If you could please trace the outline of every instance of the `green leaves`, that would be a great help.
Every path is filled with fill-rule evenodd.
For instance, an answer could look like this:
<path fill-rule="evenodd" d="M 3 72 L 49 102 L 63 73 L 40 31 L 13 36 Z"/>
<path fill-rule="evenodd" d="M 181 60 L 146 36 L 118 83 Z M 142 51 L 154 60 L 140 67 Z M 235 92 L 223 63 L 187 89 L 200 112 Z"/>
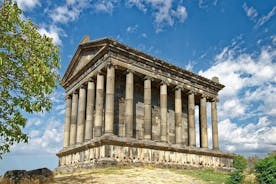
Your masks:
<path fill-rule="evenodd" d="M 20 131 L 24 128 L 26 121 L 22 114 L 24 111 L 29 113 L 46 111 L 50 109 L 51 103 L 49 96 L 58 83 L 59 77 L 57 70 L 60 67 L 59 62 L 58 46 L 53 45 L 52 40 L 44 35 L 43 36 L 38 33 L 37 26 L 33 24 L 30 20 L 22 20 L 21 17 L 22 12 L 15 3 L 10 0 L 4 0 L 0 10 L 0 95 L 0 158 L 3 153 L 9 152 L 10 145 L 21 142 L 25 142 L 28 140 L 27 135 Z"/>
<path fill-rule="evenodd" d="M 274 153 L 263 159 L 257 162 L 256 167 L 255 165 L 255 170 L 257 178 L 260 184 L 275 184 L 276 182 L 276 154 Z"/>
<path fill-rule="evenodd" d="M 226 183 L 229 184 L 240 184 L 242 181 L 244 177 L 243 172 L 244 170 L 247 166 L 247 161 L 243 156 L 237 155 L 236 155 L 233 160 L 233 167 L 235 168 L 235 172 L 234 170 L 230 175 L 230 178 L 228 179 Z"/>

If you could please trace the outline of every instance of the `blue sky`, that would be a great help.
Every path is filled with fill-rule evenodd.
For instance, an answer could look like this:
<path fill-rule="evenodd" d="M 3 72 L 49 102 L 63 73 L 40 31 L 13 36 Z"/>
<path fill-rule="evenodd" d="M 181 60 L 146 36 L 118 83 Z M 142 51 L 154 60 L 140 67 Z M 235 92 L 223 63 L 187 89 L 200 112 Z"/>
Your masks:
<path fill-rule="evenodd" d="M 78 1 L 70 0 L 53 1 L 49 0 L 16 0 L 24 12 L 23 18 L 30 19 L 39 26 L 39 32 L 53 38 L 54 43 L 60 46 L 61 64 L 60 75 L 63 75 L 79 42 L 86 33 L 93 39 L 105 37 L 111 37 L 119 41 L 176 65 L 209 78 L 215 75 L 220 77 L 220 82 L 227 86 L 220 93 L 218 110 L 219 120 L 219 137 L 221 150 L 241 154 L 246 156 L 255 155 L 262 157 L 276 148 L 276 15 L 276 2 L 272 0 L 260 1 L 245 1 L 235 0 L 231 1 L 215 0 L 185 0 L 181 1 L 167 0 L 113 0 L 109 1 L 89 0 Z M 10 169 L 30 169 L 40 167 L 48 167 L 52 169 L 57 166 L 57 158 L 55 154 L 62 148 L 63 136 L 63 125 L 65 108 L 64 91 L 60 86 L 52 96 L 53 108 L 50 112 L 46 113 L 27 115 L 28 119 L 27 125 L 24 130 L 30 137 L 29 144 L 19 144 L 14 146 L 11 153 L 4 156 L 0 163 L 0 174 Z M 210 131 L 210 117 L 209 120 L 209 133 Z M 210 109 L 208 105 L 208 111 L 210 116 Z"/>

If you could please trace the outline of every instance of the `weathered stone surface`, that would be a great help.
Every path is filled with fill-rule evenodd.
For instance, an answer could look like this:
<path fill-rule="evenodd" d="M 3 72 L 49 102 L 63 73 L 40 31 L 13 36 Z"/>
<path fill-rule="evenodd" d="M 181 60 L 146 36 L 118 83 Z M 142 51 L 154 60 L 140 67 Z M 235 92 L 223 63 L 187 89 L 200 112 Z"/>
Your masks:
<path fill-rule="evenodd" d="M 48 183 L 53 180 L 53 175 L 52 171 L 46 168 L 39 168 L 41 169 L 29 170 L 31 171 L 21 170 L 15 170 L 7 171 L 4 175 L 0 183 L 7 184 L 23 184 L 36 183 L 40 184 L 44 183 Z"/>
<path fill-rule="evenodd" d="M 147 140 L 139 140 L 132 138 L 122 138 L 114 136 L 105 135 L 89 143 L 84 144 L 74 148 L 61 151 L 58 155 L 60 159 L 60 165 L 57 169 L 57 171 L 64 172 L 71 172 L 70 168 L 88 168 L 101 167 L 113 165 L 148 165 L 165 167 L 184 168 L 212 168 L 226 170 L 232 170 L 232 159 L 233 155 L 207 149 L 200 149 L 168 144 L 169 143 L 158 142 Z"/>
<path fill-rule="evenodd" d="M 67 101 L 67 106 L 64 147 L 58 154 L 60 163 L 59 168 L 75 168 L 84 166 L 91 167 L 126 164 L 141 165 L 147 164 L 158 166 L 194 167 L 231 168 L 232 156 L 218 151 L 217 113 L 216 104 L 212 101 L 217 98 L 218 91 L 225 87 L 216 80 L 210 80 L 184 70 L 126 46 L 111 39 L 104 39 L 92 42 L 88 39 L 80 44 L 62 80 L 62 85 L 66 90 L 67 96 L 72 96 L 72 101 Z M 209 149 L 208 144 L 207 113 L 206 108 L 207 102 L 211 102 L 213 149 Z M 198 122 L 200 126 L 200 148 L 196 147 L 196 135 L 195 126 Z M 199 118 L 195 118 L 195 106 L 199 106 Z"/>

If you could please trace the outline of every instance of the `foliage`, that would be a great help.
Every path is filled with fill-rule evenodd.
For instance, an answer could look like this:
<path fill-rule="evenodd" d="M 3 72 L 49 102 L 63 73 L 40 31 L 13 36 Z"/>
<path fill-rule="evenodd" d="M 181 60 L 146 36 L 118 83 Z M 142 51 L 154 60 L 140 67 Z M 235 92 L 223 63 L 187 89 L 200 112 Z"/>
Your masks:
<path fill-rule="evenodd" d="M 256 165 L 255 170 L 257 178 L 260 184 L 275 184 L 276 182 L 276 154 L 270 154 L 269 156 L 257 162 Z"/>
<path fill-rule="evenodd" d="M 240 155 L 236 155 L 233 160 L 233 166 L 236 170 L 240 170 L 243 171 L 247 166 L 247 161 L 244 157 Z"/>
<path fill-rule="evenodd" d="M 229 184 L 240 184 L 242 182 L 243 178 L 244 177 L 242 172 L 239 170 L 235 170 L 234 172 L 230 174 L 230 177 L 228 181 L 226 182 Z"/>
<path fill-rule="evenodd" d="M 4 0 L 1 5 L 0 10 L 0 96 L 0 159 L 2 154 L 10 151 L 10 146 L 16 143 L 23 142 L 27 142 L 28 138 L 22 131 L 26 123 L 26 119 L 22 114 L 37 112 L 41 112 L 49 110 L 51 107 L 51 101 L 49 96 L 53 91 L 57 84 L 59 77 L 56 69 L 60 67 L 59 62 L 58 47 L 54 46 L 51 39 L 45 36 L 40 35 L 36 26 L 29 20 L 23 20 L 22 11 L 18 8 L 17 4 L 9 0 Z"/>
<path fill-rule="evenodd" d="M 241 183 L 244 177 L 243 172 L 244 170 L 247 166 L 247 162 L 245 158 L 239 155 L 236 155 L 233 160 L 233 166 L 235 169 L 235 171 L 230 174 L 230 178 L 227 181 L 228 184 L 237 184 Z"/>

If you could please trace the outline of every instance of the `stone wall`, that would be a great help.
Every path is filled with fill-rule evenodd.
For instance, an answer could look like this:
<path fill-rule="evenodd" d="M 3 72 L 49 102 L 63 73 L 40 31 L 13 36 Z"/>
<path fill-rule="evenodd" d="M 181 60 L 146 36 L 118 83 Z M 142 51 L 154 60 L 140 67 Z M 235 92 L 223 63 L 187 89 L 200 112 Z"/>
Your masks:
<path fill-rule="evenodd" d="M 214 156 L 208 155 L 203 155 L 171 151 L 162 150 L 147 148 L 130 147 L 126 146 L 110 145 L 101 145 L 101 146 L 90 148 L 77 152 L 70 154 L 65 155 L 60 157 L 60 165 L 57 169 L 57 171 L 64 172 L 70 172 L 74 169 L 79 168 L 91 168 L 107 166 L 122 165 L 147 165 L 164 167 L 183 168 L 209 168 L 225 170 L 232 170 L 232 158 Z"/>
<path fill-rule="evenodd" d="M 57 155 L 59 158 L 59 166 L 56 171 L 65 172 L 72 172 L 72 169 L 81 168 L 90 168 L 107 166 L 118 165 L 148 165 L 164 167 L 185 168 L 209 168 L 225 170 L 232 170 L 233 155 L 214 150 L 185 147 L 174 144 L 151 141 L 152 140 L 140 140 L 133 138 L 119 137 L 112 135 L 103 135 L 103 136 L 87 142 L 77 145 L 73 147 L 61 150 Z"/>

